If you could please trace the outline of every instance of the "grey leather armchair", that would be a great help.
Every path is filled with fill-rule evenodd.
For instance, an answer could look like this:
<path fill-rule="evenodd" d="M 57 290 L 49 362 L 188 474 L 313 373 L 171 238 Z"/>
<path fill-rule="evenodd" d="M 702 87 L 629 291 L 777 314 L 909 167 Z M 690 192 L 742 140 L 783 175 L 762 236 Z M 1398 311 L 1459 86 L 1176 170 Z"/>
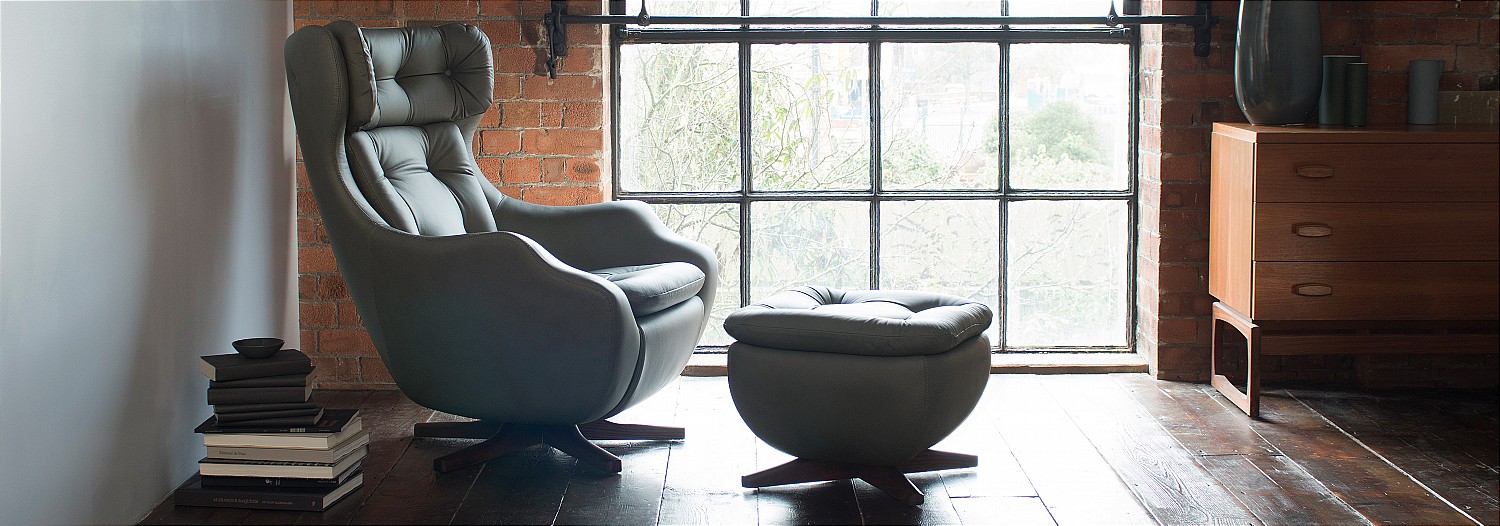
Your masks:
<path fill-rule="evenodd" d="M 502 195 L 477 167 L 471 153 L 477 124 L 492 101 L 492 57 L 487 37 L 473 25 L 362 29 L 346 21 L 296 30 L 285 42 L 285 61 L 296 128 L 308 176 L 336 258 L 354 302 L 377 349 L 398 387 L 417 404 L 476 421 L 416 424 L 415 436 L 487 439 L 435 461 L 435 469 L 448 472 L 542 442 L 607 472 L 620 472 L 620 461 L 589 439 L 682 439 L 681 428 L 615 424 L 605 420 L 660 390 L 681 372 L 704 328 L 716 286 L 717 260 L 706 247 L 673 234 L 640 202 L 615 202 L 573 207 L 538 206 Z"/>

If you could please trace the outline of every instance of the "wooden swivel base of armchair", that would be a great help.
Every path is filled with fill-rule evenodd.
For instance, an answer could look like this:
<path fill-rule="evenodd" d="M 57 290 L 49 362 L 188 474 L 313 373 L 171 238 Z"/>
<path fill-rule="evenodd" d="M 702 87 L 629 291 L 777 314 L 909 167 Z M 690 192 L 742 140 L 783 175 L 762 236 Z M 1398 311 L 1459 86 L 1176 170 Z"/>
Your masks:
<path fill-rule="evenodd" d="M 742 477 L 742 487 L 755 488 L 797 483 L 839 480 L 858 478 L 909 505 L 921 505 L 924 501 L 924 494 L 912 484 L 905 474 L 910 473 L 973 467 L 977 466 L 978 456 L 946 452 L 927 449 L 900 466 L 882 466 L 804 459 L 798 458 L 784 464 Z"/>
<path fill-rule="evenodd" d="M 685 436 L 684 428 L 674 427 L 612 423 L 604 419 L 574 426 L 566 425 L 506 424 L 482 421 L 416 423 L 413 429 L 413 437 L 485 439 L 480 443 L 433 460 L 437 472 L 450 472 L 488 461 L 541 443 L 552 447 L 606 473 L 619 473 L 623 467 L 619 458 L 591 442 L 591 440 L 682 440 Z"/>

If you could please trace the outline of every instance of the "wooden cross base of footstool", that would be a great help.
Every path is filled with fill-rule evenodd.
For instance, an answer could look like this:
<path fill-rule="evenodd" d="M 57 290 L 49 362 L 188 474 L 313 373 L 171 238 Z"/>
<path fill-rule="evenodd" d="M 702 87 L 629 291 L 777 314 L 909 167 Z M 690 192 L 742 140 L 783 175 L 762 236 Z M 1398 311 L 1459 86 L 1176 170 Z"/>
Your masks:
<path fill-rule="evenodd" d="M 911 473 L 975 467 L 978 462 L 978 456 L 927 449 L 899 466 L 881 466 L 817 460 L 798 458 L 784 464 L 742 477 L 742 487 L 756 488 L 789 484 L 852 479 L 861 479 L 896 499 L 909 505 L 921 505 L 924 501 L 924 495 L 904 474 Z"/>

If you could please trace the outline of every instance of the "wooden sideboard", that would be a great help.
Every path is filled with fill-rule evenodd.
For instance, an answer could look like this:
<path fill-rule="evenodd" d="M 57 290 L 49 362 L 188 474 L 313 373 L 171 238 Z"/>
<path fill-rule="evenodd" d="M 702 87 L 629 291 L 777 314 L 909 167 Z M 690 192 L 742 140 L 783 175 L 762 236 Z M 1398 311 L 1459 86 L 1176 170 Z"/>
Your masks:
<path fill-rule="evenodd" d="M 1394 126 L 1319 128 L 1217 123 L 1213 127 L 1210 237 L 1209 292 L 1214 296 L 1212 350 L 1213 386 L 1253 418 L 1258 415 L 1262 361 L 1265 356 L 1328 354 L 1495 353 L 1500 345 L 1500 231 L 1500 131 L 1495 125 Z M 1230 327 L 1244 336 L 1246 357 L 1242 391 L 1220 370 L 1226 334 Z"/>

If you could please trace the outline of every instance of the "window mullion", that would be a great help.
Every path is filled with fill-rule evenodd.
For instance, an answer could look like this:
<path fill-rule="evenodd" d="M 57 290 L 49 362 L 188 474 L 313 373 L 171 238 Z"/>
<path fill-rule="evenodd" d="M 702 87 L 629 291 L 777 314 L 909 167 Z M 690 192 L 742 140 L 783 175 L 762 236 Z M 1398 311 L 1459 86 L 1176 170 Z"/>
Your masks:
<path fill-rule="evenodd" d="M 1008 103 L 1010 95 L 1010 43 L 997 43 L 999 47 L 998 98 L 999 129 L 997 135 L 1000 143 L 997 148 L 998 186 L 1001 197 L 997 204 L 997 220 L 999 240 L 997 244 L 998 269 L 997 302 L 995 316 L 997 326 L 995 348 L 1001 351 L 1007 351 L 1008 276 L 1010 271 L 1008 257 L 1008 221 L 1010 200 L 1009 154 L 1010 112 Z M 1003 9 L 1009 9 L 1003 5 Z"/>
<path fill-rule="evenodd" d="M 882 123 L 880 78 L 881 50 L 882 44 L 878 41 L 869 42 L 867 76 L 870 153 L 869 173 L 870 177 L 871 198 L 869 206 L 869 287 L 877 290 L 880 286 L 880 243 L 881 213 L 880 208 L 883 189 L 883 178 L 881 129 Z"/>
<path fill-rule="evenodd" d="M 740 173 L 741 181 L 739 206 L 740 226 L 739 244 L 740 250 L 739 283 L 741 306 L 747 306 L 751 300 L 751 268 L 752 238 L 751 234 L 752 222 L 750 197 L 753 191 L 751 143 L 752 88 L 751 81 L 751 45 L 747 42 L 738 43 L 738 90 L 740 158 Z M 747 0 L 742 3 L 742 12 L 748 12 Z"/>

